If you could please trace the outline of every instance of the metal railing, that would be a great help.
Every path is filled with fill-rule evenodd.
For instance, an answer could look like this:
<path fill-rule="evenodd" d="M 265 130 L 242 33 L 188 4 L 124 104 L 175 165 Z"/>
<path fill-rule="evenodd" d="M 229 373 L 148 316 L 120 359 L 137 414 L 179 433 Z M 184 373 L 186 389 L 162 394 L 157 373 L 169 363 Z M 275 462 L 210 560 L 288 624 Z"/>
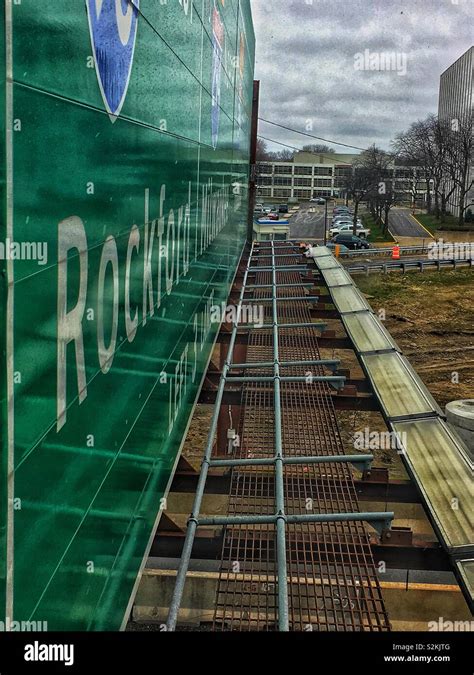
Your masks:
<path fill-rule="evenodd" d="M 384 262 L 361 263 L 343 266 L 350 274 L 364 273 L 368 275 L 372 272 L 381 272 L 385 274 L 391 271 L 400 271 L 405 272 L 411 270 L 418 270 L 421 272 L 435 270 L 441 270 L 441 268 L 450 268 L 467 267 L 472 268 L 474 260 L 470 259 L 463 260 L 455 258 L 445 260 L 426 260 L 428 259 Z"/>
<path fill-rule="evenodd" d="M 321 324 L 310 323 L 300 324 L 278 324 L 278 303 L 283 300 L 290 301 L 297 299 L 277 297 L 277 290 L 283 286 L 277 283 L 277 272 L 286 271 L 300 272 L 303 268 L 299 265 L 278 267 L 275 252 L 278 247 L 271 242 L 271 267 L 253 267 L 254 247 L 253 243 L 245 272 L 237 310 L 237 318 L 232 331 L 227 355 L 219 382 L 214 409 L 192 511 L 190 516 L 167 621 L 167 630 L 175 631 L 197 528 L 202 526 L 271 525 L 276 526 L 276 552 L 278 599 L 278 626 L 280 631 L 289 631 L 288 569 L 287 562 L 287 540 L 286 531 L 288 525 L 315 523 L 369 522 L 380 532 L 389 528 L 395 514 L 361 512 L 300 514 L 290 515 L 286 513 L 284 465 L 304 465 L 350 463 L 368 468 L 373 458 L 371 455 L 339 455 L 284 457 L 282 437 L 282 410 L 281 383 L 308 382 L 307 378 L 298 376 L 285 377 L 281 375 L 280 368 L 296 365 L 324 365 L 334 369 L 338 361 L 321 359 L 292 361 L 280 360 L 279 341 L 281 328 L 302 325 L 306 327 L 321 328 Z M 274 456 L 258 459 L 212 459 L 212 451 L 226 383 L 273 383 L 274 423 Z M 201 517 L 200 511 L 209 469 L 213 467 L 226 467 L 237 468 L 269 465 L 274 467 L 275 503 L 275 513 L 263 515 L 257 513 L 245 515 Z M 264 325 L 273 332 L 273 361 L 232 364 L 234 349 L 242 312 L 248 277 L 256 271 L 272 272 L 272 283 L 263 285 L 252 284 L 252 289 L 271 288 L 271 297 L 266 300 L 272 303 L 272 323 Z M 260 367 L 273 368 L 273 375 L 266 377 L 229 377 L 230 370 Z M 311 375 L 311 381 L 329 384 L 335 387 L 342 387 L 346 378 L 342 376 Z M 315 300 L 310 296 L 298 296 L 298 302 Z M 253 329 L 257 327 L 244 326 Z"/>

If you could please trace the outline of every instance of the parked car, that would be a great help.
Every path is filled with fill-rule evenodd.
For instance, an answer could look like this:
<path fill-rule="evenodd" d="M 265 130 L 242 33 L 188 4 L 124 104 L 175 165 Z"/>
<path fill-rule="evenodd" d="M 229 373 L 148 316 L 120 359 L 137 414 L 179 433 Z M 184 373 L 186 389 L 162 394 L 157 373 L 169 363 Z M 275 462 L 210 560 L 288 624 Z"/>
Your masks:
<path fill-rule="evenodd" d="M 366 249 L 370 248 L 370 244 L 365 240 L 357 236 L 353 235 L 349 233 L 340 233 L 331 239 L 331 242 L 335 244 L 342 244 L 348 248 L 352 250 L 362 249 Z"/>
<path fill-rule="evenodd" d="M 353 228 L 354 226 L 354 222 L 351 218 L 346 220 L 336 220 L 331 223 L 331 227 L 336 227 L 340 228 L 344 225 L 348 225 Z M 364 227 L 362 223 L 361 223 L 359 219 L 356 224 L 356 227 Z"/>
<path fill-rule="evenodd" d="M 353 227 L 353 220 L 348 218 L 347 219 L 343 219 L 335 220 L 332 221 L 331 226 L 335 228 L 344 225 L 349 225 Z M 356 225 L 362 229 L 363 225 L 361 221 L 357 221 Z"/>
<path fill-rule="evenodd" d="M 279 213 L 287 213 L 288 211 L 288 205 L 286 204 L 280 204 L 278 208 Z"/>
<path fill-rule="evenodd" d="M 331 237 L 335 236 L 338 234 L 347 232 L 353 234 L 353 222 L 348 222 L 346 223 L 337 223 L 328 231 Z M 357 236 L 364 238 L 370 236 L 371 232 L 370 228 L 366 228 L 361 225 L 357 224 L 357 228 L 356 232 Z"/>
<path fill-rule="evenodd" d="M 279 220 L 279 213 L 275 211 L 271 211 L 273 212 L 269 212 L 267 215 L 268 220 Z"/>
<path fill-rule="evenodd" d="M 350 249 L 346 246 L 343 244 L 339 244 L 340 248 L 340 253 L 347 253 Z M 329 241 L 327 244 L 327 248 L 331 249 L 331 250 L 335 249 L 336 243 Z"/>
<path fill-rule="evenodd" d="M 338 209 L 340 210 L 333 211 L 333 215 L 338 215 L 351 214 L 354 212 L 350 209 Z"/>
<path fill-rule="evenodd" d="M 333 219 L 332 217 L 333 222 L 340 220 L 353 220 L 353 214 L 347 213 L 343 213 L 345 214 L 337 214 L 333 215 Z M 358 217 L 356 221 L 361 222 L 359 218 Z"/>

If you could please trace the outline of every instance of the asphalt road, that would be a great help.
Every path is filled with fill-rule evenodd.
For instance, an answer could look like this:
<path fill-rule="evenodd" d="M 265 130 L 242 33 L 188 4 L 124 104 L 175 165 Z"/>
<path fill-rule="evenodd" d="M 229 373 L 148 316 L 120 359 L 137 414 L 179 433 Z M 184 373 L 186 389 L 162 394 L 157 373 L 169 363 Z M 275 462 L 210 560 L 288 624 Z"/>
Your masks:
<path fill-rule="evenodd" d="M 324 206 L 321 206 L 307 202 L 301 204 L 300 208 L 293 217 L 290 218 L 290 238 L 305 240 L 303 239 L 322 241 L 324 237 Z M 429 235 L 412 216 L 410 209 L 395 208 L 390 211 L 389 218 L 389 228 L 393 235 L 401 237 L 409 237 L 426 239 Z M 328 205 L 328 228 L 331 226 L 333 207 L 332 203 Z"/>
<path fill-rule="evenodd" d="M 393 208 L 389 214 L 389 228 L 393 235 L 408 237 L 418 237 L 427 238 L 428 234 L 412 216 L 409 209 Z"/>
<path fill-rule="evenodd" d="M 290 218 L 290 238 L 295 239 L 310 239 L 323 240 L 324 236 L 324 219 L 325 207 L 307 202 L 301 204 L 300 208 L 295 215 Z M 328 224 L 331 222 L 333 206 L 329 205 L 328 210 Z"/>

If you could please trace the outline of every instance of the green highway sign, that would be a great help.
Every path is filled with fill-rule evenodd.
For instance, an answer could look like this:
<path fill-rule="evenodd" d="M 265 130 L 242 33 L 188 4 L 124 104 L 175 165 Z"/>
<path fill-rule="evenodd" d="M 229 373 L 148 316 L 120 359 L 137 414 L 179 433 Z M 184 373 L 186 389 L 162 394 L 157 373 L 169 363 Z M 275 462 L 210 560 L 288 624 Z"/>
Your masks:
<path fill-rule="evenodd" d="M 2 7 L 1 186 L 1 257 L 0 336 L 2 351 L 1 499 L 0 520 L 2 618 L 14 629 L 27 623 L 52 630 L 114 630 L 123 626 L 158 516 L 162 509 L 184 435 L 219 326 L 213 318 L 213 307 L 226 300 L 245 238 L 248 201 L 249 144 L 254 55 L 254 38 L 249 0 L 59 0 L 38 2 L 6 0 Z"/>

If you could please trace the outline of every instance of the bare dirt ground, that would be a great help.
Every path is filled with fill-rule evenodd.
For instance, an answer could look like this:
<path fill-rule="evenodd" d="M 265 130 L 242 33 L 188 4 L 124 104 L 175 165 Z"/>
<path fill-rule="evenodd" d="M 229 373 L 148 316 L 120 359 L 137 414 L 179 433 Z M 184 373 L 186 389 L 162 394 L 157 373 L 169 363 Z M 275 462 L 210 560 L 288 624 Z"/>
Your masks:
<path fill-rule="evenodd" d="M 396 274 L 357 279 L 358 286 L 367 296 L 375 311 L 384 310 L 386 318 L 384 324 L 399 345 L 438 403 L 443 407 L 450 401 L 474 396 L 474 276 L 471 270 L 461 270 L 419 274 L 414 272 L 403 275 Z"/>

